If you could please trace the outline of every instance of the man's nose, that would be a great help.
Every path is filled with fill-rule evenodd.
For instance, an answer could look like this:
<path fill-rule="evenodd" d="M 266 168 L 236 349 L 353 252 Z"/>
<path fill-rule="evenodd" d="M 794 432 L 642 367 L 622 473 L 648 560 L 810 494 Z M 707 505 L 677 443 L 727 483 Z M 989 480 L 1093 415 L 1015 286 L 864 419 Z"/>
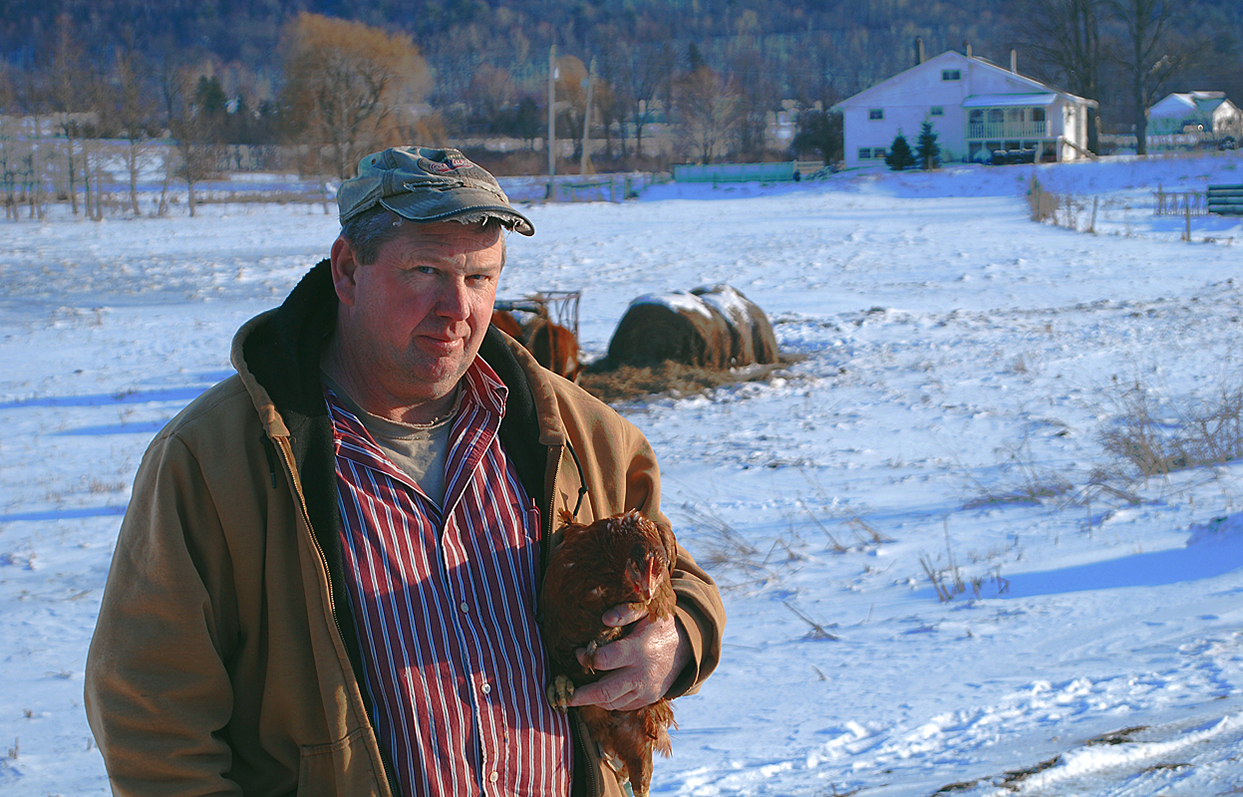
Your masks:
<path fill-rule="evenodd" d="M 446 281 L 439 292 L 437 310 L 440 315 L 456 320 L 466 320 L 470 314 L 470 307 L 467 287 L 463 279 L 458 278 Z"/>

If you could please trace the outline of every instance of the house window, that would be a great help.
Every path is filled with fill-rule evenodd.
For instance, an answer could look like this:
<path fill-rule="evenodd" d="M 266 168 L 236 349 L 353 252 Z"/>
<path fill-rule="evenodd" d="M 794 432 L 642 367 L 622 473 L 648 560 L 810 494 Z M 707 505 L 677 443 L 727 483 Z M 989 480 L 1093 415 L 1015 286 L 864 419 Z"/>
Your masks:
<path fill-rule="evenodd" d="M 944 116 L 944 111 L 943 106 L 932 106 L 930 110 L 930 116 Z"/>
<path fill-rule="evenodd" d="M 942 81 L 957 81 L 961 80 L 961 70 L 942 70 Z"/>
<path fill-rule="evenodd" d="M 882 120 L 884 117 L 884 113 L 883 109 L 879 108 L 873 108 L 868 110 L 868 116 L 869 120 Z"/>
<path fill-rule="evenodd" d="M 871 149 L 864 147 L 858 149 L 858 156 L 859 160 L 867 160 L 871 158 Z"/>

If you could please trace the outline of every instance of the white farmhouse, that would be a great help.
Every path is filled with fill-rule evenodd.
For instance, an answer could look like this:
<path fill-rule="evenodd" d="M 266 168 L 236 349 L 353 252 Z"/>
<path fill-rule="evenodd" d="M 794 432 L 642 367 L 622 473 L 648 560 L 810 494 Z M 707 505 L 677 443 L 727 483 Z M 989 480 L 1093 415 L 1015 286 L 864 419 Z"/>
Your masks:
<path fill-rule="evenodd" d="M 1194 91 L 1183 93 L 1172 93 L 1148 108 L 1149 125 L 1148 130 L 1149 135 L 1163 135 L 1196 132 L 1202 133 L 1237 135 L 1243 120 L 1243 113 L 1220 91 Z"/>
<path fill-rule="evenodd" d="M 914 151 L 923 121 L 932 122 L 943 162 L 958 161 L 992 162 L 995 157 L 1017 160 L 1073 160 L 1086 154 L 1088 109 L 1098 104 L 1018 74 L 1012 54 L 1010 71 L 981 58 L 948 51 L 832 106 L 843 114 L 845 167 L 880 164 L 894 139 L 901 131 Z"/>

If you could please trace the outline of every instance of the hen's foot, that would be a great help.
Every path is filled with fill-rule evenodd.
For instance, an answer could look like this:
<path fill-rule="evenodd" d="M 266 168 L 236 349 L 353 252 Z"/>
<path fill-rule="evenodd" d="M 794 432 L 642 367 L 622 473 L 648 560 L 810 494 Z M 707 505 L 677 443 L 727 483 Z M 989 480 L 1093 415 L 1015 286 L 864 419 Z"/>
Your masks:
<path fill-rule="evenodd" d="M 557 675 L 546 689 L 547 698 L 552 707 L 563 714 L 568 711 L 569 701 L 575 690 L 573 682 L 566 675 Z"/>

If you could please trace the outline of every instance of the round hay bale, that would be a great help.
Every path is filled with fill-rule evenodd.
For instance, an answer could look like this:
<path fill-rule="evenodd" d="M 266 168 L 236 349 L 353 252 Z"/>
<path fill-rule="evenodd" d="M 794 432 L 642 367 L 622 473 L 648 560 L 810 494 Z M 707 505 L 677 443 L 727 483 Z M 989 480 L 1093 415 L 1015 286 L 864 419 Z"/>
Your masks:
<path fill-rule="evenodd" d="M 699 297 L 725 318 L 729 327 L 731 339 L 730 361 L 735 367 L 756 363 L 764 364 L 778 362 L 778 347 L 772 327 L 763 311 L 737 290 L 726 284 L 695 288 L 691 293 Z"/>
<path fill-rule="evenodd" d="M 646 366 L 657 365 L 667 360 L 694 366 L 725 369 L 730 366 L 731 336 L 726 318 L 700 297 L 683 291 L 669 294 L 642 296 L 634 300 L 619 323 L 609 344 L 607 358 L 609 368 L 621 365 Z"/>

